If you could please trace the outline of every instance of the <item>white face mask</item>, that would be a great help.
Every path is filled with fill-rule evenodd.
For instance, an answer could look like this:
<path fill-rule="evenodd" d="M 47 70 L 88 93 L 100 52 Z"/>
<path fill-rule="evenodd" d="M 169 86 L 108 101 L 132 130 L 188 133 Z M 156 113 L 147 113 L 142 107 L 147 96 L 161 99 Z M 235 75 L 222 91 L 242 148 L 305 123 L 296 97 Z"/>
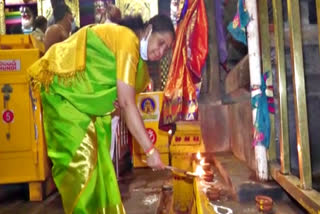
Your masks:
<path fill-rule="evenodd" d="M 151 35 L 152 31 L 152 28 L 149 32 L 148 36 L 146 37 L 148 38 L 143 38 L 140 42 L 140 55 L 143 60 L 147 61 L 148 59 L 148 45 L 149 39 Z"/>

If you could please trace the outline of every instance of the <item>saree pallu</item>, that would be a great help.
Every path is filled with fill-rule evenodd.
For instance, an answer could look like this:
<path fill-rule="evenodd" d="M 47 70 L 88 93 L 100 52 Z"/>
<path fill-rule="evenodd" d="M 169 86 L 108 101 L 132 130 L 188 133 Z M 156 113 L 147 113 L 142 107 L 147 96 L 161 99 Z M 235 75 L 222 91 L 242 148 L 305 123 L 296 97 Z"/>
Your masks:
<path fill-rule="evenodd" d="M 198 106 L 197 97 L 198 89 L 196 84 L 201 81 L 201 72 L 207 56 L 208 50 L 208 28 L 206 12 L 204 2 L 203 0 L 186 0 L 183 8 L 187 8 L 186 12 L 184 12 L 177 27 L 176 34 L 176 41 L 174 45 L 173 55 L 166 86 L 164 90 L 164 100 L 159 125 L 159 129 L 168 130 L 176 121 L 183 120 L 198 120 Z"/>
<path fill-rule="evenodd" d="M 52 161 L 53 165 L 52 171 L 54 180 L 61 195 L 65 213 L 88 214 L 120 214 L 125 213 L 121 199 L 113 164 L 111 160 L 109 151 L 111 138 L 111 113 L 114 109 L 113 104 L 117 96 L 116 83 L 116 68 L 114 55 L 90 28 L 88 28 L 86 38 L 86 64 L 85 69 L 81 76 L 68 85 L 63 84 L 56 75 L 54 76 L 48 90 L 42 90 L 41 94 L 43 109 L 43 117 L 44 127 L 49 157 Z"/>

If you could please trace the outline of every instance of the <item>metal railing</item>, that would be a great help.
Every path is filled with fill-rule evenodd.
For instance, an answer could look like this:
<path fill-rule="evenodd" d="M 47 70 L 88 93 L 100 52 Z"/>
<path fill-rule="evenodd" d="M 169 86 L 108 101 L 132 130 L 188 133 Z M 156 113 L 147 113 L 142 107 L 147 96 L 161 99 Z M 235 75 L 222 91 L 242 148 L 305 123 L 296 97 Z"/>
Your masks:
<path fill-rule="evenodd" d="M 123 158 L 124 160 L 125 155 L 129 152 L 130 152 L 129 143 L 129 131 L 126 125 L 124 116 L 125 117 L 123 112 L 121 112 L 119 120 L 117 125 L 116 132 L 116 140 L 114 160 L 116 175 L 119 180 L 119 178 L 121 169 L 120 168 L 120 163 Z"/>
<path fill-rule="evenodd" d="M 298 161 L 299 167 L 299 176 L 292 175 L 290 167 L 290 155 L 287 93 L 285 58 L 284 30 L 283 13 L 283 0 L 272 0 L 274 36 L 274 42 L 276 57 L 276 67 L 277 91 L 276 91 L 278 99 L 279 125 L 280 158 L 280 164 L 277 162 L 275 132 L 272 132 L 271 137 L 270 147 L 268 151 L 271 175 L 288 193 L 310 213 L 320 213 L 320 193 L 312 188 L 312 176 L 310 155 L 309 134 L 307 109 L 303 57 L 302 35 L 301 30 L 299 0 L 287 0 L 287 7 L 289 27 L 290 41 L 291 66 L 294 98 L 294 103 Z M 262 66 L 264 72 L 272 70 L 270 55 L 270 49 L 268 5 L 268 0 L 259 0 L 259 19 L 262 56 Z M 316 0 L 317 5 L 318 23 L 320 23 L 320 0 Z M 270 115 L 274 131 L 275 123 L 274 116 Z"/>

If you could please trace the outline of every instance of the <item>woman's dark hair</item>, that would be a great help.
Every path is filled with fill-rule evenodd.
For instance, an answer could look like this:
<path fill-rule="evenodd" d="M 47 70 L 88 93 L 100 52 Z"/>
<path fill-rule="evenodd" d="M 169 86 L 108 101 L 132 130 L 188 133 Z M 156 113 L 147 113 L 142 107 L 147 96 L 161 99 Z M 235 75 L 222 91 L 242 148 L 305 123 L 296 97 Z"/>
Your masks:
<path fill-rule="evenodd" d="M 136 15 L 134 16 L 126 16 L 119 21 L 118 24 L 129 28 L 133 31 L 137 33 L 139 31 L 144 30 L 144 26 L 145 26 L 143 21 L 141 15 Z"/>
<path fill-rule="evenodd" d="M 127 16 L 120 20 L 118 24 L 129 28 L 135 32 L 136 32 L 140 31 L 145 29 L 144 28 L 150 24 L 152 25 L 152 32 L 171 32 L 175 38 L 175 32 L 174 27 L 171 20 L 168 16 L 160 14 L 153 17 L 146 23 L 143 22 L 141 15 L 131 16 Z"/>
<path fill-rule="evenodd" d="M 67 13 L 72 14 L 71 10 L 66 4 L 62 3 L 57 5 L 56 6 L 53 10 L 53 15 L 55 20 L 55 24 L 56 23 L 64 18 Z"/>
<path fill-rule="evenodd" d="M 47 25 L 47 19 L 43 16 L 37 16 L 34 22 L 34 31 L 36 28 L 40 28 L 41 29 Z"/>
<path fill-rule="evenodd" d="M 168 16 L 161 14 L 157 15 L 156 15 L 150 19 L 148 23 L 145 25 L 151 24 L 152 26 L 152 32 L 171 32 L 175 37 L 175 30 L 171 20 Z"/>

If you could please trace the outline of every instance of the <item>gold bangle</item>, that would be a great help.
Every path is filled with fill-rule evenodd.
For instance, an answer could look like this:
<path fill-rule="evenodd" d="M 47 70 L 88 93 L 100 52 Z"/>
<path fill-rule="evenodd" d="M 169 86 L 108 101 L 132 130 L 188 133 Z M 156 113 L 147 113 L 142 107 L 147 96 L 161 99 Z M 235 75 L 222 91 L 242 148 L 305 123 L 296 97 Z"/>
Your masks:
<path fill-rule="evenodd" d="M 155 148 L 152 148 L 148 153 L 147 151 L 146 156 L 149 157 L 155 152 Z"/>

